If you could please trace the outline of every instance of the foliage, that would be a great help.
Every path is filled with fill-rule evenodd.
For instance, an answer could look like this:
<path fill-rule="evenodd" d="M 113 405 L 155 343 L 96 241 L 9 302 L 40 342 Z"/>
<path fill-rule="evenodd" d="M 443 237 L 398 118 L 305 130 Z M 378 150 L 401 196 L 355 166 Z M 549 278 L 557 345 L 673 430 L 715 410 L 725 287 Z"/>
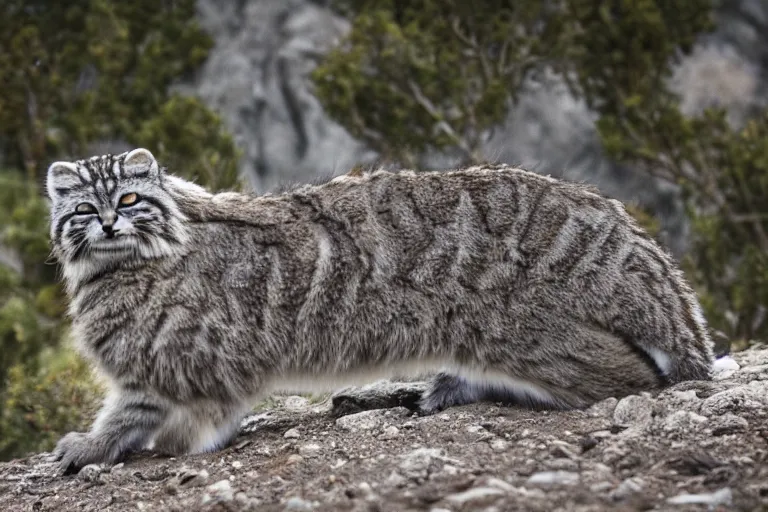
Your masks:
<path fill-rule="evenodd" d="M 316 93 L 330 114 L 353 134 L 366 142 L 385 158 L 413 166 L 421 152 L 428 148 L 442 149 L 452 147 L 459 149 L 466 161 L 477 160 L 486 129 L 502 120 L 511 98 L 540 63 L 542 55 L 564 53 L 568 37 L 562 34 L 563 17 L 543 2 L 486 0 L 481 5 L 459 0 L 416 0 L 407 2 L 392 0 L 337 2 L 337 7 L 354 18 L 352 30 L 344 42 L 329 54 L 313 73 Z M 540 24 L 549 15 L 550 23 Z"/>
<path fill-rule="evenodd" d="M 527 83 L 547 71 L 558 75 L 597 113 L 597 128 L 608 155 L 681 186 L 693 226 L 693 246 L 684 266 L 699 291 L 713 327 L 736 339 L 768 336 L 768 223 L 768 113 L 758 116 L 745 127 L 728 126 L 724 111 L 715 108 L 695 117 L 686 117 L 668 83 L 675 64 L 690 51 L 700 36 L 712 29 L 712 0 L 673 1 L 661 0 L 566 0 L 558 2 L 531 0 L 471 2 L 426 0 L 336 0 L 335 7 L 353 21 L 351 31 L 312 74 L 318 96 L 330 115 L 387 159 L 413 167 L 419 156 L 435 149 L 458 149 L 466 162 L 482 161 L 479 151 L 484 137 L 501 120 Z"/>
<path fill-rule="evenodd" d="M 62 433 L 75 429 L 84 429 L 93 418 L 105 391 L 92 376 L 90 365 L 65 344 L 47 349 L 37 355 L 34 365 L 18 364 L 10 368 L 8 386 L 2 396 L 4 401 L 0 407 L 0 422 L 3 428 L 3 435 L 0 439 L 0 459 L 40 450 L 51 450 Z"/>
<path fill-rule="evenodd" d="M 4 168 L 0 172 L 0 441 L 0 457 L 4 458 L 51 446 L 51 441 L 67 430 L 84 426 L 91 403 L 100 393 L 82 363 L 61 342 L 67 331 L 66 302 L 57 279 L 57 266 L 49 258 L 48 207 L 41 188 L 48 165 L 54 160 L 88 157 L 95 146 L 110 144 L 130 147 L 145 146 L 174 171 L 215 189 L 238 188 L 237 161 L 240 156 L 218 117 L 198 100 L 169 93 L 174 83 L 190 75 L 204 61 L 212 42 L 195 21 L 195 0 L 117 2 L 110 0 L 78 0 L 56 3 L 40 0 L 7 0 L 0 5 L 0 82 L 4 87 L 0 100 L 0 153 Z"/>

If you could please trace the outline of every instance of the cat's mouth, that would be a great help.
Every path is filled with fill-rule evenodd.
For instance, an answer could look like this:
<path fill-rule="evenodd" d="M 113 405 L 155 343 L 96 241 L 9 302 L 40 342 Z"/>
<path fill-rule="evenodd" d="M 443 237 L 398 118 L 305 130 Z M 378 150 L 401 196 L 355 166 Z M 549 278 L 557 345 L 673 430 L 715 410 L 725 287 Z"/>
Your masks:
<path fill-rule="evenodd" d="M 128 240 L 124 240 L 128 237 L 121 237 L 121 239 L 98 240 L 91 243 L 91 251 L 98 254 L 121 254 L 131 252 L 135 249 L 135 245 Z"/>

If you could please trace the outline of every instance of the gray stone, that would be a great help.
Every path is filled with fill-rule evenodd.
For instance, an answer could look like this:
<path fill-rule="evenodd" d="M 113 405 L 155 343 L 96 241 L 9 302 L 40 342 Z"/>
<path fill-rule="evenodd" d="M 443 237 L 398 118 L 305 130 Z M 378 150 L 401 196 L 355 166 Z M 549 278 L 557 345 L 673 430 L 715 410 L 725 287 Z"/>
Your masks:
<path fill-rule="evenodd" d="M 300 437 L 300 432 L 295 428 L 291 428 L 284 433 L 283 437 L 287 439 L 296 439 Z"/>
<path fill-rule="evenodd" d="M 446 496 L 445 500 L 450 503 L 456 506 L 462 506 L 471 503 L 475 506 L 486 505 L 498 499 L 500 496 L 505 494 L 505 491 L 495 487 L 478 487 L 462 492 L 453 494 Z"/>
<path fill-rule="evenodd" d="M 415 410 L 422 395 L 427 388 L 427 383 L 422 381 L 412 382 L 395 382 L 383 380 L 365 386 L 346 388 L 338 391 L 332 397 L 332 414 L 336 416 L 348 415 L 368 410 L 386 409 L 400 407 L 404 407 L 410 410 Z"/>
<path fill-rule="evenodd" d="M 707 417 L 695 413 L 691 411 L 681 410 L 673 413 L 666 417 L 662 421 L 662 427 L 666 432 L 679 431 L 685 431 L 699 428 L 708 421 Z"/>
<path fill-rule="evenodd" d="M 668 499 L 667 503 L 675 505 L 692 505 L 696 504 L 703 505 L 708 505 L 709 507 L 728 506 L 732 503 L 732 491 L 728 488 L 724 488 L 712 493 L 691 494 L 683 493 Z"/>
<path fill-rule="evenodd" d="M 618 501 L 624 500 L 637 493 L 641 492 L 645 485 L 644 481 L 638 478 L 628 478 L 621 482 L 617 488 L 610 493 L 611 498 Z"/>
<path fill-rule="evenodd" d="M 305 512 L 313 510 L 316 506 L 316 504 L 312 502 L 303 499 L 299 497 L 294 496 L 286 500 L 284 510 L 286 511 Z"/>
<path fill-rule="evenodd" d="M 184 466 L 182 466 L 172 481 L 182 487 L 196 487 L 205 485 L 209 477 L 208 471 L 204 469 L 200 470 L 191 469 Z"/>
<path fill-rule="evenodd" d="M 632 395 L 622 398 L 617 404 L 613 413 L 613 421 L 615 425 L 641 427 L 650 424 L 653 416 L 654 400 L 646 394 L 640 395 Z"/>
<path fill-rule="evenodd" d="M 389 440 L 397 438 L 399 435 L 399 429 L 392 425 L 385 427 L 382 433 L 378 438 L 382 440 Z"/>
<path fill-rule="evenodd" d="M 299 454 L 304 457 L 310 457 L 317 456 L 322 449 L 320 445 L 315 443 L 309 443 L 304 445 L 299 448 Z"/>
<path fill-rule="evenodd" d="M 768 405 L 768 381 L 756 381 L 748 385 L 740 385 L 730 389 L 714 394 L 703 401 L 700 412 L 703 416 L 721 416 L 727 413 L 736 413 L 762 409 Z"/>
<path fill-rule="evenodd" d="M 393 409 L 385 409 L 365 411 L 340 417 L 335 420 L 336 426 L 344 430 L 352 431 L 371 430 L 380 427 L 387 419 L 392 418 L 403 417 L 409 413 L 408 409 L 400 408 Z"/>
<path fill-rule="evenodd" d="M 446 465 L 459 466 L 463 466 L 462 462 L 456 459 L 446 456 L 445 451 L 438 448 L 419 448 L 401 456 L 399 467 L 402 473 L 405 477 L 414 479 L 423 478 L 429 474 L 442 470 Z"/>
<path fill-rule="evenodd" d="M 202 503 L 204 505 L 216 503 L 231 502 L 234 498 L 234 492 L 229 480 L 224 479 L 216 482 L 210 485 L 206 488 L 206 492 L 203 496 Z"/>
<path fill-rule="evenodd" d="M 527 483 L 531 485 L 549 486 L 554 485 L 576 485 L 580 480 L 580 476 L 578 473 L 569 471 L 544 471 L 533 474 L 528 478 Z"/>
<path fill-rule="evenodd" d="M 88 464 L 80 469 L 78 473 L 78 477 L 82 480 L 88 482 L 93 482 L 98 480 L 100 476 L 105 470 L 104 466 L 97 464 Z"/>
<path fill-rule="evenodd" d="M 721 416 L 713 418 L 711 422 L 711 427 L 713 435 L 723 435 L 732 434 L 746 430 L 749 424 L 746 419 L 731 413 L 727 413 Z"/>

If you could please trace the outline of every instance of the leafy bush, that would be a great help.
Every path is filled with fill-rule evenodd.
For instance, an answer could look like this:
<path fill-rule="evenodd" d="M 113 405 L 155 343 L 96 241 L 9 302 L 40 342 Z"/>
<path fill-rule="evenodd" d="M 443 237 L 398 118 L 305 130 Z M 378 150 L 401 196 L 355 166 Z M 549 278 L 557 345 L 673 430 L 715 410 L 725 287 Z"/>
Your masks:
<path fill-rule="evenodd" d="M 744 127 L 729 126 L 723 109 L 711 109 L 694 118 L 682 115 L 679 98 L 667 86 L 675 64 L 691 51 L 698 38 L 713 28 L 711 0 L 676 1 L 658 0 L 568 0 L 548 3 L 535 0 L 462 2 L 458 0 L 337 0 L 333 5 L 352 20 L 352 30 L 313 72 L 317 95 L 331 116 L 387 159 L 408 166 L 416 166 L 420 156 L 438 148 L 458 151 L 465 163 L 481 161 L 478 151 L 485 135 L 503 118 L 527 82 L 546 72 L 558 74 L 598 114 L 597 129 L 609 156 L 681 186 L 693 227 L 693 247 L 685 262 L 685 268 L 699 291 L 711 324 L 733 338 L 764 338 L 768 336 L 768 230 L 768 112 L 758 116 Z"/>

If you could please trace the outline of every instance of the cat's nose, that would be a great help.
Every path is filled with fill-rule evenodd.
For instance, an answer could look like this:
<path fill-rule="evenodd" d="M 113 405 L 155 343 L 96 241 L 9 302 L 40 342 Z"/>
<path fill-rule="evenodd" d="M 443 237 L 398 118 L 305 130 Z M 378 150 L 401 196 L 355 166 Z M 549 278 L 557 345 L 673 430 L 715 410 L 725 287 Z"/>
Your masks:
<path fill-rule="evenodd" d="M 118 230 L 115 230 L 113 224 L 104 223 L 103 225 L 102 223 L 102 229 L 104 233 L 105 233 L 107 238 L 114 238 L 115 235 Z"/>

